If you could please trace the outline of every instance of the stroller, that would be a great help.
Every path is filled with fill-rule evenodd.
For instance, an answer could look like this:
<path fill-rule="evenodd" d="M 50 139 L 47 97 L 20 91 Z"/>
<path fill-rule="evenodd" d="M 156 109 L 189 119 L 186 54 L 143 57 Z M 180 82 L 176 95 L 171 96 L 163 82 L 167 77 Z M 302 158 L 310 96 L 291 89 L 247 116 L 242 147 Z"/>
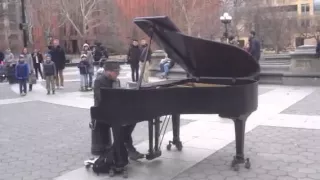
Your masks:
<path fill-rule="evenodd" d="M 7 70 L 5 65 L 0 63 L 0 83 L 3 82 L 5 82 L 7 78 Z"/>

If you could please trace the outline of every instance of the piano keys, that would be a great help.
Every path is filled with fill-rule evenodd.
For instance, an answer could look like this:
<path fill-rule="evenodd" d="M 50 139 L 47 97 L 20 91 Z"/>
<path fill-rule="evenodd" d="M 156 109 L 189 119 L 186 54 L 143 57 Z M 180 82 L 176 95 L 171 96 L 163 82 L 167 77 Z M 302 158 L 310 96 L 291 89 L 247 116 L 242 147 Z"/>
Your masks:
<path fill-rule="evenodd" d="M 239 165 L 244 163 L 248 169 L 250 166 L 249 158 L 245 158 L 244 152 L 245 132 L 245 126 L 248 116 L 258 108 L 258 83 L 255 79 L 260 71 L 259 65 L 250 54 L 240 48 L 230 45 L 185 35 L 176 27 L 168 17 L 161 16 L 159 17 L 141 17 L 134 20 L 138 27 L 153 39 L 159 46 L 163 48 L 170 58 L 180 65 L 190 76 L 188 78 L 179 80 L 169 80 L 161 82 L 145 84 L 139 89 L 101 89 L 101 104 L 97 107 L 91 107 L 91 115 L 93 119 L 98 119 L 110 125 L 124 125 L 136 123 L 143 121 L 149 121 L 149 153 L 146 159 L 153 159 L 161 155 L 161 151 L 159 145 L 159 137 L 160 117 L 170 115 L 172 116 L 173 134 L 173 140 L 169 145 L 172 143 L 180 150 L 182 149 L 182 144 L 180 140 L 180 114 L 218 114 L 233 120 L 235 125 L 236 153 L 232 162 L 232 166 L 235 170 L 239 170 Z"/>

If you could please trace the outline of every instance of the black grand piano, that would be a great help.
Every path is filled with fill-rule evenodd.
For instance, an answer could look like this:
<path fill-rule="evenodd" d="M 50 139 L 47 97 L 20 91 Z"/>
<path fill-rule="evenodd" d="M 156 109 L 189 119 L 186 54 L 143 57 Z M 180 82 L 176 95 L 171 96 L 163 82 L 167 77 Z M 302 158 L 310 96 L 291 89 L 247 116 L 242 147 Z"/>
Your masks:
<path fill-rule="evenodd" d="M 161 151 L 159 147 L 159 137 L 160 117 L 171 115 L 173 126 L 173 139 L 172 144 L 176 145 L 179 150 L 183 148 L 179 136 L 180 122 L 180 114 L 215 114 L 232 119 L 235 125 L 236 145 L 236 154 L 232 162 L 232 166 L 235 170 L 239 170 L 239 164 L 245 163 L 246 168 L 250 168 L 250 164 L 249 159 L 244 156 L 245 123 L 249 115 L 257 109 L 258 101 L 258 83 L 255 79 L 259 73 L 260 69 L 259 65 L 250 54 L 243 50 L 234 46 L 217 42 L 202 39 L 185 35 L 165 16 L 156 17 L 142 17 L 134 19 L 135 24 L 139 27 L 159 45 L 163 48 L 170 58 L 180 65 L 190 75 L 188 78 L 180 80 L 171 80 L 154 83 L 146 84 L 137 89 L 101 89 L 101 96 L 102 100 L 100 106 L 91 108 L 91 115 L 93 119 L 102 120 L 106 123 L 112 125 L 125 125 L 145 121 L 149 121 L 149 153 L 146 159 L 153 159 L 161 155 Z"/>

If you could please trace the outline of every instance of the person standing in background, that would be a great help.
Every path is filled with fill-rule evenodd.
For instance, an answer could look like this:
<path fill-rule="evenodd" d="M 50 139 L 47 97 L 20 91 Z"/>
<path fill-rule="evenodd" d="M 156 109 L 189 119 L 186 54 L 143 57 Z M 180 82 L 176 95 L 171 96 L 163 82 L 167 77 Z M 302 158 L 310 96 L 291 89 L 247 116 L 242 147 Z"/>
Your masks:
<path fill-rule="evenodd" d="M 4 54 L 1 50 L 0 53 L 0 64 L 2 64 L 4 60 L 5 55 Z"/>
<path fill-rule="evenodd" d="M 65 67 L 66 63 L 66 58 L 64 49 L 59 45 L 59 40 L 57 39 L 56 38 L 53 42 L 53 46 L 49 52 L 49 53 L 51 56 L 51 60 L 55 63 L 56 67 L 56 85 L 57 89 L 63 89 L 64 85 L 64 82 L 63 71 Z"/>
<path fill-rule="evenodd" d="M 8 48 L 5 53 L 4 56 L 4 63 L 7 67 L 12 66 L 15 62 L 14 56 L 13 53 L 12 53 L 10 48 Z"/>
<path fill-rule="evenodd" d="M 150 72 L 149 71 L 149 65 L 151 61 L 151 57 L 152 53 L 151 49 L 144 38 L 143 40 L 142 38 L 141 43 L 141 48 L 140 65 L 140 74 L 144 71 L 143 78 L 143 82 L 148 83 L 149 81 Z M 143 71 L 143 65 L 146 59 L 146 62 L 145 68 Z"/>
<path fill-rule="evenodd" d="M 39 79 L 38 73 L 39 74 L 40 74 L 42 80 L 43 80 L 43 76 L 41 68 L 41 64 L 43 63 L 43 57 L 41 53 L 36 49 L 34 49 L 34 52 L 32 54 L 33 63 L 35 71 L 36 78 Z"/>
<path fill-rule="evenodd" d="M 260 59 L 261 52 L 261 48 L 260 41 L 256 38 L 256 34 L 255 31 L 251 31 L 250 33 L 249 44 L 249 50 L 248 50 L 251 55 L 253 56 L 256 61 L 259 61 Z"/>
<path fill-rule="evenodd" d="M 25 57 L 22 53 L 19 57 L 19 59 L 18 63 L 15 68 L 16 68 L 15 73 L 16 79 L 18 80 L 19 84 L 20 95 L 23 96 L 25 96 L 27 93 L 27 86 L 26 88 L 27 81 L 29 74 L 29 66 L 25 61 Z"/>
<path fill-rule="evenodd" d="M 141 55 L 141 51 L 139 47 L 139 44 L 137 40 L 133 40 L 133 41 L 129 49 L 127 56 L 127 60 L 130 65 L 131 69 L 132 77 L 132 82 L 137 82 L 139 78 L 139 60 Z"/>
<path fill-rule="evenodd" d="M 29 50 L 25 47 L 24 49 L 23 47 L 22 55 L 24 55 L 25 62 L 28 64 L 29 68 L 29 80 L 28 78 L 29 86 L 29 91 L 32 91 L 33 84 L 37 83 L 34 81 L 35 77 L 34 72 L 34 66 L 32 56 L 28 51 Z"/>
<path fill-rule="evenodd" d="M 54 79 L 56 76 L 56 68 L 54 62 L 51 61 L 51 57 L 48 53 L 46 56 L 46 59 L 43 64 L 43 68 L 44 74 L 46 81 L 47 96 L 48 95 L 50 95 L 50 89 L 52 92 L 52 94 L 55 94 L 55 84 Z"/>
<path fill-rule="evenodd" d="M 91 90 L 92 88 L 93 83 L 94 69 L 94 64 L 93 66 L 94 61 L 93 57 L 93 53 L 90 49 L 90 47 L 86 42 L 83 46 L 83 50 L 82 50 L 81 54 L 85 54 L 87 56 L 87 60 L 89 64 L 88 73 L 89 73 L 88 76 L 88 90 Z"/>

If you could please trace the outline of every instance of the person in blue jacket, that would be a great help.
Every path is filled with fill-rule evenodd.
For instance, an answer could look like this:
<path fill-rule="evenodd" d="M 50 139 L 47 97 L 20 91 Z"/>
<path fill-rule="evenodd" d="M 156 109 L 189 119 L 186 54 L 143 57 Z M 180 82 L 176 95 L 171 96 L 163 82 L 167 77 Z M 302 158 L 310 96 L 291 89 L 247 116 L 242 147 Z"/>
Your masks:
<path fill-rule="evenodd" d="M 16 65 L 16 69 L 15 73 L 16 77 L 19 82 L 19 86 L 20 94 L 21 96 L 25 96 L 27 93 L 27 83 L 29 76 L 29 67 L 27 63 L 25 61 L 25 56 L 20 54 L 18 64 Z"/>

